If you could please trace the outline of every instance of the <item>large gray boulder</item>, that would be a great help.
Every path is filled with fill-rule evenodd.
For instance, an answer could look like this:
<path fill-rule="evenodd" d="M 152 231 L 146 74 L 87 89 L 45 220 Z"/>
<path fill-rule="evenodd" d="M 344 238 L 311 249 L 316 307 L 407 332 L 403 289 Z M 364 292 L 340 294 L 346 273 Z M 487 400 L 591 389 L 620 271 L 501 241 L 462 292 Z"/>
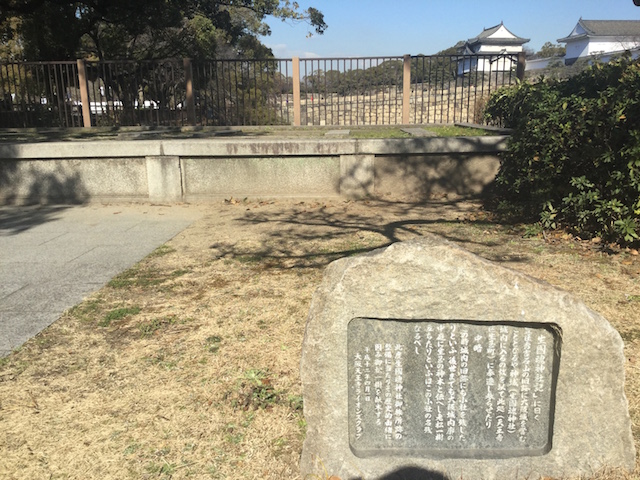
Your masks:
<path fill-rule="evenodd" d="M 478 257 L 439 237 L 430 236 L 331 263 L 313 299 L 306 328 L 301 365 L 305 416 L 308 428 L 301 461 L 301 473 L 352 479 L 432 478 L 469 480 L 495 478 L 524 479 L 592 474 L 603 467 L 634 468 L 635 454 L 624 384 L 623 341 L 609 323 L 567 292 Z"/>

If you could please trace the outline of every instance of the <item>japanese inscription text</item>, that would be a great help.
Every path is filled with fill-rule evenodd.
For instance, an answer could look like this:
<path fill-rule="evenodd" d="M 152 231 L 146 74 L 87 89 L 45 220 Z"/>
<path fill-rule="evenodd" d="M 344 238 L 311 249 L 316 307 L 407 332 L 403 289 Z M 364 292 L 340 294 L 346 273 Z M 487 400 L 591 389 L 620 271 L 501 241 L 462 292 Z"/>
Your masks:
<path fill-rule="evenodd" d="M 550 449 L 552 437 L 555 383 L 555 374 L 558 370 L 560 342 L 555 328 L 544 324 L 505 322 L 425 321 L 382 320 L 355 318 L 348 325 L 349 433 L 351 449 L 359 456 L 381 454 L 406 455 L 499 456 L 542 455 Z"/>

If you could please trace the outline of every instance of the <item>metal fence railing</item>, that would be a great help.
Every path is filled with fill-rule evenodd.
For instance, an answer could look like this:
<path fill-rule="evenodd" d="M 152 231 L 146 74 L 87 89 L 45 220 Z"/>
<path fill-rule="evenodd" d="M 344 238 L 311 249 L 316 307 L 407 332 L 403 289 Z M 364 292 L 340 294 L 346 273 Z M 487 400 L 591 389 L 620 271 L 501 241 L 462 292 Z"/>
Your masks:
<path fill-rule="evenodd" d="M 86 80 L 92 125 L 102 126 L 119 125 L 146 125 L 173 126 L 186 124 L 186 110 L 183 105 L 186 94 L 184 68 L 181 60 L 164 60 L 162 61 L 118 61 L 86 62 Z"/>
<path fill-rule="evenodd" d="M 497 90 L 506 85 L 510 85 L 516 81 L 518 54 L 501 54 L 499 55 L 455 55 L 419 56 L 411 57 L 411 122 L 416 124 L 465 122 L 470 123 L 482 123 L 482 114 L 487 100 Z"/>
<path fill-rule="evenodd" d="M 164 126 L 199 125 L 225 126 L 240 125 L 386 125 L 467 122 L 478 122 L 486 99 L 501 86 L 511 84 L 524 71 L 522 55 L 454 55 L 309 59 L 225 60 L 192 61 L 179 59 L 140 61 L 21 62 L 0 64 L 0 127 L 54 127 L 151 125 Z"/>
<path fill-rule="evenodd" d="M 268 59 L 270 60 L 231 60 L 199 61 L 193 63 L 193 88 L 195 95 L 196 122 L 201 125 L 266 125 L 291 124 L 293 117 L 293 95 L 292 60 Z"/>
<path fill-rule="evenodd" d="M 367 58 L 317 59 L 300 59 L 301 81 L 301 124 L 306 125 L 390 125 L 402 123 L 403 57 L 369 57 Z"/>
<path fill-rule="evenodd" d="M 0 127 L 71 127 L 82 126 L 82 118 L 78 108 L 79 96 L 78 74 L 76 61 L 70 62 L 31 62 L 9 63 L 0 64 Z"/>

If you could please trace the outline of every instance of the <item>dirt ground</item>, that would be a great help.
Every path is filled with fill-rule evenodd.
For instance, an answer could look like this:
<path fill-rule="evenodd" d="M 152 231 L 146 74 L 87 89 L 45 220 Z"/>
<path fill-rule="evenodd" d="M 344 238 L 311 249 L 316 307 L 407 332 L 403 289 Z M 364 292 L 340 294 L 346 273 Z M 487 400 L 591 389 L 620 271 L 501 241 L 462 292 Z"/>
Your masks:
<path fill-rule="evenodd" d="M 582 241 L 564 233 L 541 233 L 528 226 L 495 223 L 475 202 L 443 202 L 421 205 L 397 202 L 327 200 L 239 201 L 231 199 L 204 207 L 205 217 L 65 314 L 60 320 L 0 363 L 0 479 L 134 479 L 145 478 L 299 479 L 298 462 L 305 433 L 299 372 L 299 362 L 306 317 L 312 295 L 320 281 L 324 267 L 333 260 L 432 232 L 443 236 L 484 257 L 539 278 L 575 294 L 611 321 L 626 342 L 626 387 L 636 442 L 640 439 L 640 255 L 634 250 Z M 640 478 L 640 467 L 632 475 L 621 472 L 594 473 L 599 478 Z"/>

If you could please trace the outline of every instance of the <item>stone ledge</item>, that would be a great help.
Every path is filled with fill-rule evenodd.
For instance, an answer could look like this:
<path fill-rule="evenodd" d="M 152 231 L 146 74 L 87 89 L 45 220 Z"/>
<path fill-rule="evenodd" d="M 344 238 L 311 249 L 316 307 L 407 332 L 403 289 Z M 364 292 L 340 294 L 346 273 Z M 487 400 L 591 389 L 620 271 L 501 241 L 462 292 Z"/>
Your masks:
<path fill-rule="evenodd" d="M 0 144 L 0 159 L 65 159 L 163 156 L 198 157 L 240 157 L 320 155 L 386 154 L 397 155 L 416 155 L 428 153 L 456 153 L 493 152 L 498 153 L 506 150 L 508 136 L 482 136 L 478 137 L 454 137 L 391 139 L 280 139 L 273 140 L 233 139 L 148 140 L 60 142 Z"/>

